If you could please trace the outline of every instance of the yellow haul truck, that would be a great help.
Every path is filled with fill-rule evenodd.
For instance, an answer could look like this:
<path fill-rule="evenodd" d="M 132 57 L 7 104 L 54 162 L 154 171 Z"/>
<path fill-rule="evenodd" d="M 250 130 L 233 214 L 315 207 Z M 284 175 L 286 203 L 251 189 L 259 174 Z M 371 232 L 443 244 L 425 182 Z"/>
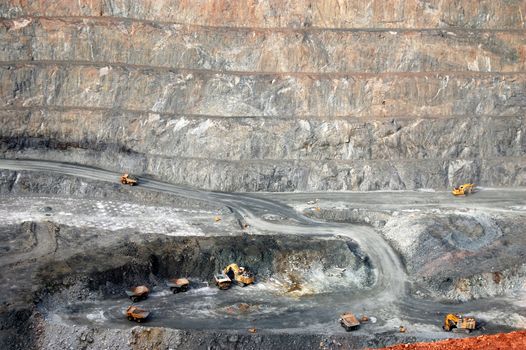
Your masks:
<path fill-rule="evenodd" d="M 360 322 L 355 316 L 352 312 L 347 312 L 341 315 L 339 320 L 342 327 L 347 331 L 352 331 L 358 329 L 360 325 Z"/>
<path fill-rule="evenodd" d="M 185 292 L 188 290 L 189 286 L 189 280 L 185 278 L 172 278 L 174 279 L 170 279 L 167 283 L 167 285 L 174 294 L 181 292 Z"/>
<path fill-rule="evenodd" d="M 149 289 L 146 286 L 143 285 L 135 287 L 129 289 L 125 291 L 127 295 L 133 302 L 137 302 L 143 300 L 147 298 L 149 293 Z"/>
<path fill-rule="evenodd" d="M 138 184 L 138 178 L 135 176 L 125 173 L 120 177 L 120 181 L 123 185 L 127 185 L 134 186 Z"/>
<path fill-rule="evenodd" d="M 150 314 L 150 312 L 146 310 L 140 308 L 132 305 L 128 307 L 126 311 L 126 315 L 128 320 L 133 321 L 140 323 L 146 320 Z"/>
<path fill-rule="evenodd" d="M 215 274 L 214 277 L 214 282 L 217 287 L 221 290 L 225 290 L 231 287 L 231 280 L 227 275 L 223 274 Z"/>

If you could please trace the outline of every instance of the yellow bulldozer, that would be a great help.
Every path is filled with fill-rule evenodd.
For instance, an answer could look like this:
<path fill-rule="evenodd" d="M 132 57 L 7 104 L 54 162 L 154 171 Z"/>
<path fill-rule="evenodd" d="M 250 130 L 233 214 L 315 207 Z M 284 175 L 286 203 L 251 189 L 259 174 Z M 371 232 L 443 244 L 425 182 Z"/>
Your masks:
<path fill-rule="evenodd" d="M 125 185 L 127 185 L 134 186 L 138 184 L 138 178 L 135 176 L 125 173 L 120 178 L 120 182 Z"/>
<path fill-rule="evenodd" d="M 227 266 L 223 271 L 223 273 L 238 284 L 243 287 L 247 285 L 253 284 L 255 279 L 254 275 L 243 267 L 239 267 L 236 263 L 234 263 Z"/>
<path fill-rule="evenodd" d="M 470 183 L 466 183 L 458 187 L 456 187 L 452 190 L 452 194 L 456 196 L 460 196 L 469 194 L 473 193 L 475 188 L 475 184 Z"/>
<path fill-rule="evenodd" d="M 469 333 L 476 328 L 476 321 L 474 317 L 464 316 L 453 314 L 447 314 L 444 319 L 444 323 L 443 328 L 446 331 L 461 331 Z"/>

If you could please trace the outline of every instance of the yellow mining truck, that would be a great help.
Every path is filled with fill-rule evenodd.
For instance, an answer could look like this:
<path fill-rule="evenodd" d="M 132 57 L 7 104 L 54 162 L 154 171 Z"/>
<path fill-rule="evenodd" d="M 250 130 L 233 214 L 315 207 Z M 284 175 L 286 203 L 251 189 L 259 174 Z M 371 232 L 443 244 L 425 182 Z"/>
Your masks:
<path fill-rule="evenodd" d="M 131 321 L 135 321 L 139 323 L 146 320 L 151 312 L 149 312 L 136 306 L 131 305 L 127 308 L 126 313 L 127 319 Z"/>
<path fill-rule="evenodd" d="M 167 283 L 167 285 L 174 294 L 181 292 L 185 292 L 187 291 L 189 287 L 189 283 L 188 279 L 184 278 L 173 278 L 175 279 L 170 279 Z"/>
<path fill-rule="evenodd" d="M 214 277 L 214 282 L 217 287 L 221 290 L 225 290 L 231 287 L 231 280 L 227 275 L 223 274 L 215 274 Z"/>
<path fill-rule="evenodd" d="M 227 266 L 223 271 L 224 274 L 228 276 L 232 280 L 233 280 L 238 284 L 243 287 L 247 285 L 253 284 L 255 279 L 253 274 L 245 269 L 244 267 L 240 267 L 234 263 Z"/>
<path fill-rule="evenodd" d="M 469 194 L 473 193 L 475 188 L 475 184 L 467 183 L 457 187 L 456 187 L 452 190 L 452 194 L 456 196 L 466 195 Z"/>
<path fill-rule="evenodd" d="M 149 293 L 149 289 L 146 286 L 143 285 L 135 287 L 125 291 L 128 296 L 133 302 L 137 302 L 139 301 L 147 298 Z"/>
<path fill-rule="evenodd" d="M 360 325 L 360 322 L 355 316 L 352 312 L 346 312 L 340 316 L 340 320 L 339 320 L 341 325 L 346 331 L 350 331 L 358 329 Z"/>
<path fill-rule="evenodd" d="M 120 178 L 120 182 L 125 185 L 127 185 L 134 186 L 138 184 L 138 178 L 135 176 L 125 173 Z"/>
<path fill-rule="evenodd" d="M 443 328 L 446 331 L 463 331 L 469 333 L 476 328 L 476 321 L 474 317 L 463 316 L 454 314 L 447 314 L 444 319 L 444 323 Z"/>

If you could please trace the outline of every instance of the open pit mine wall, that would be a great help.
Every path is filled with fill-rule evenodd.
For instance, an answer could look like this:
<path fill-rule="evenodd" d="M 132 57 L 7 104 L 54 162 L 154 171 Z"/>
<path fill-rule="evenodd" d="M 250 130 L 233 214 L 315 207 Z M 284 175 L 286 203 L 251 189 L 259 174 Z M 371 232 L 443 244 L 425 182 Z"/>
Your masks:
<path fill-rule="evenodd" d="M 470 180 L 485 186 L 526 186 L 526 2 L 522 0 L 492 1 L 453 0 L 273 1 L 109 1 L 9 1 L 0 3 L 0 156 L 69 161 L 121 171 L 149 174 L 163 180 L 214 190 L 239 191 L 352 190 L 444 188 Z"/>

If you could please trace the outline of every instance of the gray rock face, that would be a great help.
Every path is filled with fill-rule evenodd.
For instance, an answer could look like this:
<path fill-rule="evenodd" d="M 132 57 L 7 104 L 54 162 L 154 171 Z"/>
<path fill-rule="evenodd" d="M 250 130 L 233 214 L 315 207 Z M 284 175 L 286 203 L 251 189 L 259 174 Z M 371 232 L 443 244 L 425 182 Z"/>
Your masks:
<path fill-rule="evenodd" d="M 374 226 L 399 253 L 414 284 L 412 290 L 418 297 L 424 295 L 431 296 L 439 299 L 463 301 L 520 292 L 523 288 L 526 278 L 526 266 L 524 259 L 523 247 L 525 243 L 523 228 L 526 223 L 526 215 L 522 205 L 504 207 L 496 205 L 499 210 L 475 209 L 444 207 L 437 203 L 429 204 L 428 208 L 410 204 L 400 199 L 391 201 L 392 205 L 382 206 L 368 206 L 360 208 L 360 200 L 356 197 L 347 205 L 337 201 L 332 208 L 328 202 L 319 203 L 321 210 L 317 211 L 306 208 L 303 212 L 320 219 L 366 224 Z M 423 199 L 416 197 L 411 202 L 417 203 Z"/>
<path fill-rule="evenodd" d="M 301 4 L 293 2 L 261 3 L 244 7 L 225 1 L 213 5 L 170 1 L 126 4 L 113 0 L 80 5 L 62 1 L 0 4 L 0 40 L 4 44 L 0 52 L 0 150 L 4 157 L 46 158 L 152 175 L 163 180 L 210 189 L 230 191 L 351 190 L 442 188 L 470 180 L 485 186 L 526 186 L 526 74 L 525 26 L 520 14 L 526 12 L 522 1 L 486 2 L 480 6 L 467 1 L 447 1 L 436 4 L 413 0 L 339 6 L 336 2 Z"/>
<path fill-rule="evenodd" d="M 210 26 L 220 26 L 270 28 L 278 27 L 293 28 L 313 27 L 318 28 L 425 28 L 448 27 L 485 28 L 525 28 L 523 15 L 526 5 L 520 0 L 510 0 L 500 3 L 489 0 L 483 0 L 478 3 L 467 0 L 447 0 L 436 3 L 419 0 L 392 0 L 387 3 L 382 0 L 370 0 L 347 2 L 343 3 L 336 0 L 328 0 L 321 3 L 313 1 L 295 1 L 291 0 L 279 1 L 255 2 L 240 6 L 232 0 L 224 0 L 213 2 L 199 2 L 172 0 L 147 0 L 135 3 L 119 0 L 92 1 L 79 3 L 61 0 L 42 1 L 42 0 L 28 2 L 10 1 L 0 6 L 2 12 L 6 17 L 13 18 L 31 15 L 44 16 L 111 16 L 146 20 L 174 22 Z"/>
<path fill-rule="evenodd" d="M 2 21 L 9 30 L 0 32 L 1 37 L 6 46 L 0 53 L 2 61 L 45 60 L 119 63 L 155 67 L 187 69 L 198 69 L 218 71 L 285 73 L 291 72 L 328 73 L 369 73 L 392 72 L 448 71 L 513 72 L 524 69 L 526 63 L 520 55 L 526 40 L 520 31 L 481 31 L 474 29 L 444 28 L 421 31 L 397 27 L 388 31 L 372 31 L 300 30 L 294 29 L 272 30 L 213 28 L 161 22 L 127 21 L 116 18 L 64 18 L 32 18 L 24 22 Z"/>
<path fill-rule="evenodd" d="M 391 218 L 382 230 L 387 239 L 401 252 L 409 272 L 436 296 L 465 301 L 474 298 L 480 298 L 498 295 L 506 292 L 520 290 L 524 284 L 526 267 L 523 263 L 524 259 L 522 251 L 523 237 L 520 227 L 524 225 L 526 217 L 522 212 L 513 213 L 489 214 L 473 211 L 456 213 L 447 212 L 439 213 L 412 213 Z"/>

